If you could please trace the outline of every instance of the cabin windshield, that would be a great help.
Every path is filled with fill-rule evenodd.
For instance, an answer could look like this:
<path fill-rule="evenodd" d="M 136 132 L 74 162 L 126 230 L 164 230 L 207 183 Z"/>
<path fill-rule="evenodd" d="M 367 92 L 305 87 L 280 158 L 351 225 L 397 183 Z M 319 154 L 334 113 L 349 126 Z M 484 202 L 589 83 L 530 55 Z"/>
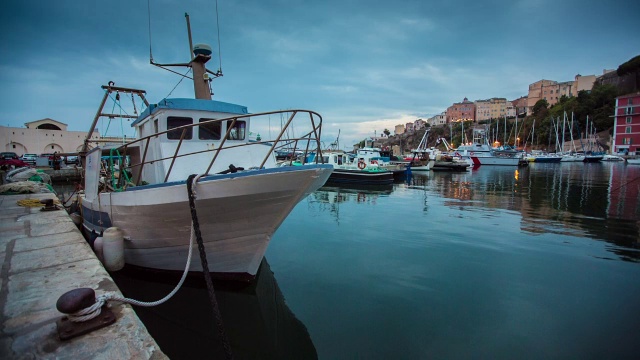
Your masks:
<path fill-rule="evenodd" d="M 201 140 L 221 140 L 221 122 L 212 122 L 205 124 L 201 124 L 198 128 L 199 133 L 197 137 Z M 215 119 L 206 118 L 202 118 L 198 121 L 201 123 Z"/>
<path fill-rule="evenodd" d="M 245 140 L 246 121 L 236 121 L 235 124 L 229 133 L 229 140 Z M 231 126 L 233 122 L 233 120 L 229 120 L 228 122 L 227 120 L 227 127 Z"/>
<path fill-rule="evenodd" d="M 167 130 L 173 129 L 178 127 L 187 125 L 191 125 L 193 120 L 187 117 L 177 117 L 171 116 L 167 118 Z M 189 128 L 171 131 L 167 132 L 167 138 L 171 140 L 180 140 L 182 135 L 183 130 L 186 130 L 184 140 L 188 140 L 192 138 L 193 127 L 189 127 Z"/>

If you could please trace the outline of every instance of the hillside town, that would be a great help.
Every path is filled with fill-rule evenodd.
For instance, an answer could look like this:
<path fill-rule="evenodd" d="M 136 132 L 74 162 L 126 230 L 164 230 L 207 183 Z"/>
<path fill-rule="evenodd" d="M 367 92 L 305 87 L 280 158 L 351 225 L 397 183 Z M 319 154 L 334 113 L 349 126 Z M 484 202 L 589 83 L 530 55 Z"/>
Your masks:
<path fill-rule="evenodd" d="M 640 104 L 639 83 L 638 78 L 640 55 L 620 66 L 618 70 L 606 69 L 599 75 L 576 75 L 572 81 L 561 81 L 542 79 L 529 85 L 527 95 L 512 100 L 502 97 L 495 97 L 471 101 L 465 97 L 462 101 L 454 103 L 441 113 L 426 119 L 416 119 L 415 121 L 396 125 L 393 130 L 393 136 L 387 128 L 378 135 L 354 146 L 358 148 L 366 144 L 392 148 L 397 155 L 416 146 L 426 128 L 432 128 L 436 133 L 438 128 L 447 128 L 439 133 L 449 137 L 451 143 L 456 143 L 455 135 L 461 136 L 458 124 L 468 123 L 467 132 L 472 132 L 472 127 L 485 126 L 492 122 L 505 121 L 509 128 L 518 117 L 522 123 L 534 117 L 536 105 L 544 101 L 545 107 L 551 108 L 565 100 L 578 97 L 580 93 L 589 94 L 596 87 L 605 87 L 614 88 L 618 96 L 611 98 L 612 106 L 615 101 L 615 111 L 609 112 L 606 120 L 598 125 L 605 124 L 605 128 L 598 128 L 596 132 L 601 141 L 611 153 L 630 155 L 637 154 L 640 137 L 640 119 L 637 115 L 640 111 L 640 107 L 630 106 Z M 519 147 L 518 136 L 511 136 L 510 144 Z M 406 146 L 402 149 L 402 139 Z M 587 119 L 576 119 L 583 122 Z"/>

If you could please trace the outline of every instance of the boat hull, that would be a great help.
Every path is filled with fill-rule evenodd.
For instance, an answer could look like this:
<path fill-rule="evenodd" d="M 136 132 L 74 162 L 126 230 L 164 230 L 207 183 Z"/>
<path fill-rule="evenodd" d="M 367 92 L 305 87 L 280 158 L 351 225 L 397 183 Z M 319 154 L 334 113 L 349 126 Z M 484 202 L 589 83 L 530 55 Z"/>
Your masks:
<path fill-rule="evenodd" d="M 196 186 L 196 209 L 210 271 L 223 277 L 251 279 L 256 273 L 272 235 L 297 203 L 325 183 L 332 169 L 329 165 L 316 165 L 251 171 L 203 177 Z M 125 263 L 146 268 L 181 271 L 185 269 L 192 221 L 185 181 L 151 186 L 144 186 L 121 192 L 102 193 L 92 202 L 82 201 L 84 229 L 94 234 L 99 234 L 105 229 L 112 226 L 120 228 L 125 236 Z M 189 271 L 199 271 L 203 270 L 195 253 Z"/>
<path fill-rule="evenodd" d="M 476 165 L 483 165 L 506 166 L 518 166 L 519 164 L 520 158 L 514 157 L 493 157 L 495 156 L 478 157 L 472 156 L 471 158 L 475 166 Z"/>
<path fill-rule="evenodd" d="M 359 170 L 339 169 L 335 169 L 327 181 L 327 183 L 338 184 L 347 184 L 370 185 L 383 185 L 392 184 L 394 180 L 394 173 L 390 171 L 373 171 Z"/>
<path fill-rule="evenodd" d="M 469 167 L 470 166 L 468 163 L 464 162 L 456 162 L 440 161 L 436 161 L 432 168 L 432 171 L 441 171 L 458 172 L 462 172 L 466 171 Z"/>

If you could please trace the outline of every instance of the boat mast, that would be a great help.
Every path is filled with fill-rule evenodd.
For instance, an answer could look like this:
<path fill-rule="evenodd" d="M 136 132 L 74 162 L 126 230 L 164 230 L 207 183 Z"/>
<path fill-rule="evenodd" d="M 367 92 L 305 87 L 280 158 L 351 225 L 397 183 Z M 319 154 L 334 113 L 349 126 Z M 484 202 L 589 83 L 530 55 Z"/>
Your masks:
<path fill-rule="evenodd" d="M 194 85 L 195 99 L 212 100 L 212 92 L 210 86 L 210 81 L 214 78 L 223 76 L 221 69 L 216 72 L 206 69 L 206 64 L 211 58 L 212 51 L 210 46 L 205 44 L 199 44 L 193 45 L 191 32 L 189 15 L 185 12 L 185 17 L 187 25 L 188 36 L 191 53 L 191 61 L 187 63 L 163 64 L 157 63 L 150 57 L 151 64 L 172 72 L 184 77 L 189 77 L 166 68 L 167 67 L 191 67 L 193 74 L 192 80 Z"/>

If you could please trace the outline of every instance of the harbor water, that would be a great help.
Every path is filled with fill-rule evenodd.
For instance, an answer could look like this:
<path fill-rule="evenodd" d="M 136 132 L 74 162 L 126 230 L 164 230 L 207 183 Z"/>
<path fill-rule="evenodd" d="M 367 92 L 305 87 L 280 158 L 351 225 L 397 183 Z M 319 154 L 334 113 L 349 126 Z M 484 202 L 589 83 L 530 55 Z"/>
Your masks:
<path fill-rule="evenodd" d="M 236 358 L 407 359 L 440 358 L 579 358 L 584 359 L 637 358 L 640 351 L 640 257 L 640 167 L 622 163 L 534 164 L 524 168 L 486 166 L 462 173 L 415 173 L 405 180 L 383 188 L 353 188 L 323 187 L 298 204 L 273 237 L 256 282 L 248 285 L 216 284 L 223 320 Z M 157 308 L 135 309 L 164 352 L 172 358 L 217 357 L 221 350 L 202 278 L 192 277 L 176 298 Z M 159 274 L 126 271 L 113 276 L 125 295 L 145 300 L 156 300 L 170 291 L 177 281 Z"/>

